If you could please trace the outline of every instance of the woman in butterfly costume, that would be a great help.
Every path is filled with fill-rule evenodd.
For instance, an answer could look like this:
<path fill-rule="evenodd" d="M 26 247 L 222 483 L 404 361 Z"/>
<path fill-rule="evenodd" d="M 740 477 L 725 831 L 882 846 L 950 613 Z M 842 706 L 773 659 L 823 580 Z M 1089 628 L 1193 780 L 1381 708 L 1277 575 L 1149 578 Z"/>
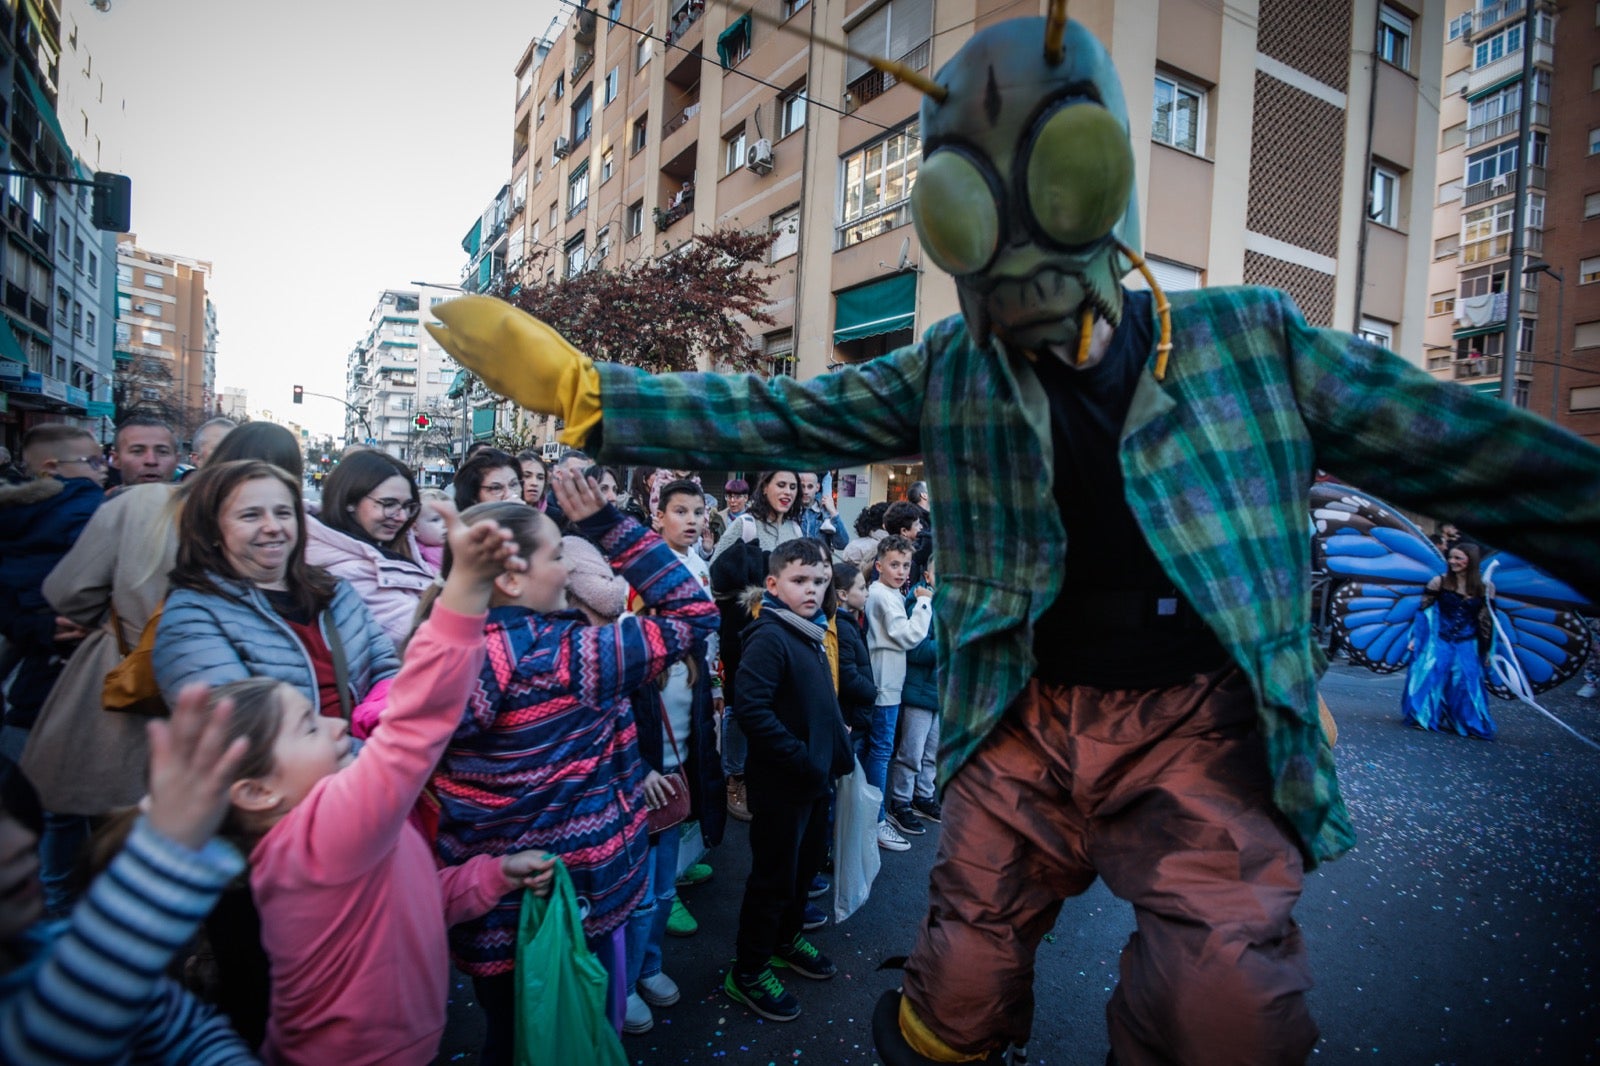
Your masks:
<path fill-rule="evenodd" d="M 935 522 L 945 819 L 926 912 L 899 989 L 882 998 L 873 1033 L 886 1063 L 996 1061 L 1032 1031 L 1034 952 L 1065 900 L 1100 879 L 1134 907 L 1136 920 L 1106 1017 L 1119 1063 L 1302 1062 L 1318 1038 L 1305 1001 L 1310 969 L 1292 913 L 1307 868 L 1343 853 L 1355 840 L 1316 711 L 1316 681 L 1325 665 L 1310 629 L 1308 490 L 1319 465 L 1439 517 L 1472 515 L 1475 530 L 1591 590 L 1600 589 L 1600 452 L 1516 409 L 1437 381 L 1394 355 L 1345 333 L 1310 328 L 1284 294 L 1255 287 L 1174 293 L 1124 291 L 1120 279 L 1142 263 L 1126 105 L 1106 49 L 1057 4 L 1050 17 L 1008 21 L 979 30 L 932 79 L 904 77 L 922 91 L 923 156 L 910 204 L 925 254 L 955 278 L 963 314 L 933 324 L 916 344 L 805 382 L 703 374 L 654 375 L 588 359 L 537 319 L 484 296 L 438 305 L 435 338 L 491 388 L 533 410 L 563 417 L 565 439 L 608 462 L 724 468 L 828 468 L 922 453 Z"/>

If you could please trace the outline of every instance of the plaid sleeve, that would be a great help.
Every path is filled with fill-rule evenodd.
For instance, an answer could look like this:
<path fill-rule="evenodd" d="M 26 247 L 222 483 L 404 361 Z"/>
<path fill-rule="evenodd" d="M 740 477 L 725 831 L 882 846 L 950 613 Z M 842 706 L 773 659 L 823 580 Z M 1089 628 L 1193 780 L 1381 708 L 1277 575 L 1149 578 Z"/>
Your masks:
<path fill-rule="evenodd" d="M 784 376 L 765 381 L 757 376 L 695 373 L 654 375 L 617 364 L 599 364 L 603 418 L 599 452 L 604 461 L 702 468 L 761 468 L 778 459 L 811 468 L 874 461 L 917 452 L 928 364 L 927 346 L 920 342 L 858 366 L 851 366 L 802 382 Z"/>
<path fill-rule="evenodd" d="M 1282 296 L 1293 386 L 1316 448 L 1318 465 L 1360 487 L 1439 519 L 1452 521 L 1489 545 L 1518 553 L 1593 597 L 1600 597 L 1600 555 L 1592 547 L 1600 538 L 1600 449 L 1524 410 L 1437 379 L 1394 354 L 1345 333 L 1308 327 L 1287 297 Z"/>

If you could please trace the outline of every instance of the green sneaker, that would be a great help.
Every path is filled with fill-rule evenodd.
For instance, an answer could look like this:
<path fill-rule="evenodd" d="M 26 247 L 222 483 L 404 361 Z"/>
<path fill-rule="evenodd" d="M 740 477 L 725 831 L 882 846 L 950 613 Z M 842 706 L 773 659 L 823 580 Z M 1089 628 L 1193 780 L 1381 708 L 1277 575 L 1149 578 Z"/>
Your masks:
<path fill-rule="evenodd" d="M 698 922 L 676 896 L 673 902 L 666 929 L 668 934 L 679 937 L 687 937 L 695 935 L 698 930 Z"/>
<path fill-rule="evenodd" d="M 702 883 L 710 879 L 713 874 L 713 869 L 708 863 L 695 863 L 685 869 L 675 882 L 677 887 L 687 887 Z"/>
<path fill-rule="evenodd" d="M 724 981 L 724 990 L 733 1001 L 747 1007 L 762 1018 L 777 1022 L 787 1022 L 795 1020 L 801 1013 L 797 1000 L 785 990 L 770 968 L 766 968 L 756 975 L 741 975 L 730 970 Z"/>
<path fill-rule="evenodd" d="M 801 934 L 797 934 L 789 945 L 780 946 L 770 960 L 771 965 L 790 969 L 800 976 L 815 980 L 826 980 L 837 974 L 837 967 Z"/>

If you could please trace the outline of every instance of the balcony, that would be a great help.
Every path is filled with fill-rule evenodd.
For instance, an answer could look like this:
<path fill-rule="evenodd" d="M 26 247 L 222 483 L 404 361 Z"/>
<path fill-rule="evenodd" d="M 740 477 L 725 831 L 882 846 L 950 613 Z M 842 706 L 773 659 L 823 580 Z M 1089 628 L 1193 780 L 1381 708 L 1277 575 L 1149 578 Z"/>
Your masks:
<path fill-rule="evenodd" d="M 699 20 L 704 11 L 704 0 L 691 0 L 673 14 L 667 36 L 667 45 L 670 47 L 680 41 Z"/>
<path fill-rule="evenodd" d="M 571 84 L 576 88 L 578 80 L 593 64 L 594 56 L 593 52 L 585 52 L 578 55 L 571 70 L 570 77 Z"/>
<path fill-rule="evenodd" d="M 1483 6 L 1476 12 L 1473 28 L 1473 36 L 1482 36 L 1503 21 L 1522 14 L 1526 7 L 1526 0 L 1498 0 L 1500 1 Z"/>
<path fill-rule="evenodd" d="M 1496 60 L 1471 71 L 1468 77 L 1467 92 L 1470 96 L 1521 76 L 1523 62 L 1523 51 L 1519 48 Z M 1535 41 L 1533 60 L 1535 66 L 1543 65 L 1547 67 L 1553 65 L 1553 47 L 1549 41 L 1541 39 Z"/>
<path fill-rule="evenodd" d="M 903 199 L 895 204 L 875 210 L 838 228 L 836 232 L 836 251 L 864 241 L 904 225 L 911 221 L 909 199 Z"/>
<path fill-rule="evenodd" d="M 846 86 L 846 109 L 851 112 L 886 92 L 899 81 L 895 76 L 873 68 Z M 924 41 L 901 57 L 899 61 L 905 66 L 913 70 L 923 70 L 928 66 L 931 55 L 931 41 Z"/>
<path fill-rule="evenodd" d="M 688 124 L 701 111 L 701 105 L 698 101 L 685 107 L 663 123 L 662 130 L 662 136 L 663 140 L 677 130 Z"/>
<path fill-rule="evenodd" d="M 1453 364 L 1453 380 L 1464 380 L 1499 377 L 1502 371 L 1502 356 L 1486 356 L 1476 358 L 1456 359 Z M 1531 364 L 1529 360 L 1518 356 L 1515 371 L 1518 375 L 1531 375 Z"/>
<path fill-rule="evenodd" d="M 695 195 L 691 186 L 673 195 L 665 207 L 658 207 L 653 211 L 657 231 L 665 231 L 678 221 L 692 213 Z"/>
<path fill-rule="evenodd" d="M 1510 196 L 1515 190 L 1515 174 L 1507 174 L 1466 187 L 1463 196 L 1463 207 L 1470 207 L 1503 196 Z M 1535 166 L 1528 169 L 1528 189 L 1542 189 L 1546 187 L 1546 168 Z"/>

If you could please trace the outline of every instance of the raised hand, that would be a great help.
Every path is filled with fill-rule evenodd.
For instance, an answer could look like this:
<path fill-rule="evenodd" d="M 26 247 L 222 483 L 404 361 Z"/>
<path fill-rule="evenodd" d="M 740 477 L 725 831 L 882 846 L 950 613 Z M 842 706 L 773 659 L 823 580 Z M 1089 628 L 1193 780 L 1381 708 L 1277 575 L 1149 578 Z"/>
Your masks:
<path fill-rule="evenodd" d="M 602 510 L 607 504 L 595 481 L 567 471 L 558 469 L 551 474 L 552 490 L 564 514 L 574 522 L 590 517 Z"/>
<path fill-rule="evenodd" d="M 209 713 L 205 708 L 209 686 L 194 683 L 181 690 L 169 720 L 153 720 L 147 724 L 150 749 L 149 793 L 144 805 L 150 827 L 167 838 L 194 850 L 203 847 L 220 825 L 229 807 L 229 789 L 248 745 L 244 737 L 227 742 L 227 728 L 233 704 L 225 700 Z"/>

